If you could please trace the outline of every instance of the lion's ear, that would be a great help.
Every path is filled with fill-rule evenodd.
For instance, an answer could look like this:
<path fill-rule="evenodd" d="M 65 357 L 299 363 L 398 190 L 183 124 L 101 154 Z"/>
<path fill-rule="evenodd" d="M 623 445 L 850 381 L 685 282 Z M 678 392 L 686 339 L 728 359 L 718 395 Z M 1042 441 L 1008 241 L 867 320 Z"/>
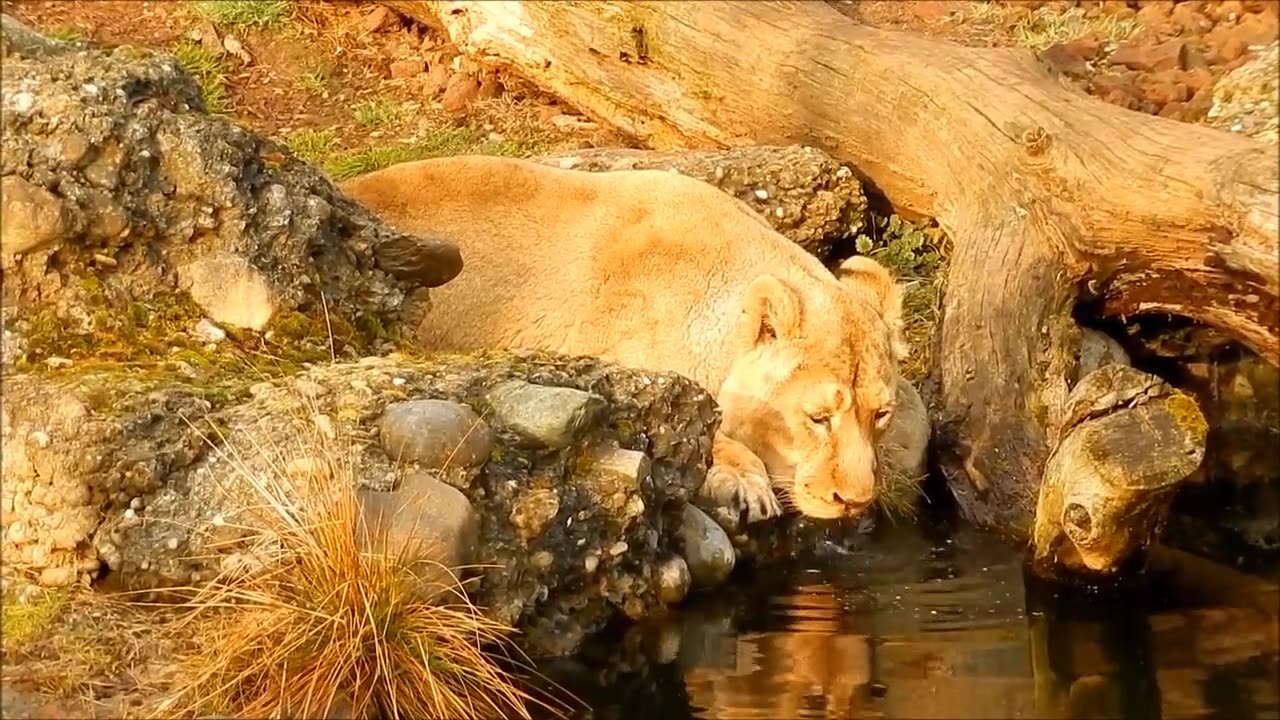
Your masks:
<path fill-rule="evenodd" d="M 901 295 L 900 289 L 893 276 L 887 268 L 875 260 L 865 256 L 854 256 L 847 259 L 840 264 L 835 273 L 840 282 L 854 292 L 870 294 L 880 311 L 889 329 L 891 346 L 898 360 L 905 357 L 909 351 L 902 334 L 903 329 Z"/>
<path fill-rule="evenodd" d="M 745 347 L 753 347 L 779 338 L 786 339 L 795 336 L 799 329 L 801 320 L 801 309 L 799 297 L 789 284 L 772 275 L 763 275 L 754 279 L 745 292 L 739 330 L 741 340 Z"/>

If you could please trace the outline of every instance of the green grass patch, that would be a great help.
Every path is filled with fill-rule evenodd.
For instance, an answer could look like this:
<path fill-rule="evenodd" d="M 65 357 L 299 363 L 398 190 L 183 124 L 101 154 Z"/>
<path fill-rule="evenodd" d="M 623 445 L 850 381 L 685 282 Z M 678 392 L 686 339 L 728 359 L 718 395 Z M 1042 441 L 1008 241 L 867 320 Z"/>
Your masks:
<path fill-rule="evenodd" d="M 79 29 L 72 26 L 58 26 L 46 30 L 43 34 L 52 39 L 67 42 L 75 42 L 83 39 L 83 34 Z"/>
<path fill-rule="evenodd" d="M 354 150 L 342 151 L 335 135 L 330 131 L 303 131 L 295 134 L 286 141 L 290 148 L 302 159 L 321 168 L 335 180 L 343 180 L 400 163 L 430 158 L 469 154 L 477 154 L 527 157 L 546 151 L 546 144 L 537 141 L 489 140 L 486 132 L 470 127 L 441 129 L 419 142 L 404 144 L 377 144 Z"/>
<path fill-rule="evenodd" d="M 392 101 L 385 99 L 375 99 L 358 104 L 353 110 L 353 116 L 358 124 L 368 129 L 378 129 L 386 126 L 396 121 L 400 115 L 400 109 Z"/>
<path fill-rule="evenodd" d="M 226 68 L 221 59 L 199 43 L 184 39 L 173 48 L 172 53 L 183 66 L 196 80 L 200 87 L 201 95 L 207 111 L 211 113 L 225 113 L 228 108 L 228 99 L 226 87 Z"/>
<path fill-rule="evenodd" d="M 20 647 L 44 636 L 61 614 L 66 598 L 66 592 L 41 589 L 34 595 L 22 602 L 14 592 L 6 592 L 3 597 L 3 644 L 6 650 Z"/>
<path fill-rule="evenodd" d="M 285 142 L 297 156 L 310 164 L 322 167 L 336 151 L 338 140 L 332 130 L 322 130 L 306 129 L 293 134 Z"/>
<path fill-rule="evenodd" d="M 214 23 L 228 26 L 265 28 L 277 25 L 288 15 L 289 5 L 288 0 L 192 0 L 188 5 L 195 13 Z"/>
<path fill-rule="evenodd" d="M 312 69 L 308 69 L 299 74 L 297 81 L 298 85 L 305 91 L 313 95 L 322 96 L 328 91 L 328 76 L 319 70 Z"/>

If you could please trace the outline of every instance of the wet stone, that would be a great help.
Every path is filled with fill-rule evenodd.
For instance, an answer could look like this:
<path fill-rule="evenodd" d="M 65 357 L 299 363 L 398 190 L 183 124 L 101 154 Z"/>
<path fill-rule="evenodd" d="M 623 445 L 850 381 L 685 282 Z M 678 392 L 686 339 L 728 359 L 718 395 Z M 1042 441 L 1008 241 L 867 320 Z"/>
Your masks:
<path fill-rule="evenodd" d="M 485 464 L 494 447 L 495 436 L 491 428 L 469 406 L 448 401 L 429 399 L 395 403 L 387 406 L 380 421 L 380 439 L 384 450 L 392 459 L 405 463 L 416 463 L 425 469 L 437 470 L 447 468 L 474 468 Z"/>
<path fill-rule="evenodd" d="M 537 385 L 521 381 L 509 381 L 499 384 L 490 390 L 487 397 L 497 421 L 511 429 L 527 442 L 551 449 L 561 449 L 571 445 L 581 430 L 590 423 L 605 406 L 604 399 L 594 394 L 571 388 Z"/>
<path fill-rule="evenodd" d="M 693 584 L 698 587 L 712 587 L 724 581 L 733 570 L 736 560 L 734 548 L 728 536 L 718 523 L 694 505 L 686 503 L 679 533 L 679 538 L 684 550 L 683 556 L 687 565 Z"/>
<path fill-rule="evenodd" d="M 473 562 L 479 540 L 479 519 L 469 500 L 457 489 L 419 471 L 408 474 L 396 490 L 388 492 L 362 488 L 358 490 L 366 542 L 387 552 L 395 553 L 407 549 L 421 559 L 430 560 L 454 570 Z M 449 580 L 443 568 L 427 562 L 419 573 L 419 579 L 426 585 L 448 584 Z"/>

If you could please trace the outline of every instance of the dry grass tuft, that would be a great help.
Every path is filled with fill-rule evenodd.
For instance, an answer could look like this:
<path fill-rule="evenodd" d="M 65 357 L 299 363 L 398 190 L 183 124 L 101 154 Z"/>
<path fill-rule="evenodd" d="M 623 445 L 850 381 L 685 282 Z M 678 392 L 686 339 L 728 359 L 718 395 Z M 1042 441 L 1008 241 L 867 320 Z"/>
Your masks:
<path fill-rule="evenodd" d="M 286 472 L 248 472 L 247 464 L 233 459 L 258 506 L 252 508 L 255 524 L 248 561 L 232 565 L 206 586 L 181 589 L 187 600 L 165 634 L 185 638 L 166 681 L 173 691 L 147 711 L 156 718 L 214 713 L 244 717 L 516 718 L 530 718 L 529 703 L 551 707 L 523 691 L 498 656 L 514 663 L 507 640 L 512 629 L 485 617 L 467 598 L 449 569 L 427 559 L 430 548 L 401 546 L 387 553 L 369 549 L 388 547 L 362 524 L 355 472 L 356 444 L 329 441 L 307 453 L 313 468 L 302 481 Z M 352 450 L 340 458 L 335 446 Z"/>

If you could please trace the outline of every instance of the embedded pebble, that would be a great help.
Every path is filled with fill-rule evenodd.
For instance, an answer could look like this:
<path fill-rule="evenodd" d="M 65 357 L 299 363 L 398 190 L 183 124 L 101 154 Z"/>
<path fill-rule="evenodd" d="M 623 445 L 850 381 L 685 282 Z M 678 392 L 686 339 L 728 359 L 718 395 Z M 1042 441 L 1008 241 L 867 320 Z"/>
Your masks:
<path fill-rule="evenodd" d="M 487 394 L 496 422 L 509 427 L 527 441 L 551 449 L 559 449 L 569 446 L 605 405 L 604 399 L 597 395 L 572 388 L 540 385 L 514 380 L 495 385 Z"/>
<path fill-rule="evenodd" d="M 51 438 L 47 432 L 37 430 L 30 433 L 28 437 L 33 442 L 40 448 L 47 448 L 51 442 Z"/>
<path fill-rule="evenodd" d="M 193 331 L 200 337 L 212 343 L 217 343 L 226 340 L 227 336 L 226 331 L 207 318 L 199 320 Z"/>
<path fill-rule="evenodd" d="M 442 469 L 446 467 L 476 468 L 482 465 L 488 460 L 496 442 L 495 432 L 469 406 L 448 401 L 429 399 L 388 404 L 379 423 L 380 439 L 383 449 L 392 460 L 408 463 L 416 463 L 427 469 Z"/>
<path fill-rule="evenodd" d="M 669 605 L 681 601 L 688 593 L 691 583 L 691 575 L 686 562 L 682 557 L 676 555 L 668 558 L 657 566 L 655 570 L 657 590 L 660 601 Z"/>
<path fill-rule="evenodd" d="M 760 200 L 766 200 L 769 198 L 769 194 L 767 190 L 762 188 L 754 190 L 755 197 Z"/>

